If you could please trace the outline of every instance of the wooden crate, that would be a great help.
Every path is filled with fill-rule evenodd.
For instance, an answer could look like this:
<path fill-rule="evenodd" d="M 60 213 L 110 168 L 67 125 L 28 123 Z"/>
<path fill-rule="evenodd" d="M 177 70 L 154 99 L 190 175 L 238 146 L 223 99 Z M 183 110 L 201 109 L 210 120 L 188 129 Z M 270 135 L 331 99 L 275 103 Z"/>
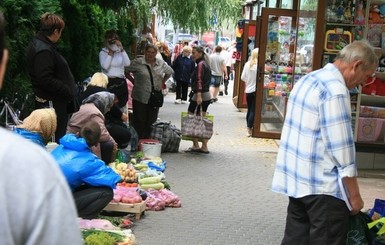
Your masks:
<path fill-rule="evenodd" d="M 130 213 L 134 213 L 137 215 L 135 216 L 136 220 L 139 220 L 140 219 L 142 212 L 143 214 L 146 208 L 146 204 L 144 200 L 140 203 L 133 204 L 121 203 L 122 202 L 116 203 L 111 202 L 103 209 L 106 211 L 112 211 Z"/>

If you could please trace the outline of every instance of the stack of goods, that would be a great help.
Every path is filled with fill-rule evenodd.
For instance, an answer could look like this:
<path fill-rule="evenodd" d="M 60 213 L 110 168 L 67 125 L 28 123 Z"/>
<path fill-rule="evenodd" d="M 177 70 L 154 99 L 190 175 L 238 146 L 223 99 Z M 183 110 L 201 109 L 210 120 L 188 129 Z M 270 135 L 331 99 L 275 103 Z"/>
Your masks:
<path fill-rule="evenodd" d="M 358 123 L 358 141 L 373 142 L 378 140 L 382 131 L 383 125 L 384 120 L 385 122 L 385 108 L 370 106 L 361 106 L 359 114 L 360 115 Z"/>

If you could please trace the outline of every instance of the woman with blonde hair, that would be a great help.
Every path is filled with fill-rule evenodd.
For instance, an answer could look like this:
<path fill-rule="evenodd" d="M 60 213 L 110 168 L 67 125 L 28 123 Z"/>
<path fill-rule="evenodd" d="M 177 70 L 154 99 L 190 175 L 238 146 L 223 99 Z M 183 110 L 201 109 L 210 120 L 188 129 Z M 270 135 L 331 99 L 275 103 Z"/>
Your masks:
<path fill-rule="evenodd" d="M 128 121 L 128 114 L 123 112 L 118 106 L 119 105 L 114 104 L 109 112 L 107 112 L 105 116 L 106 126 L 110 134 L 114 139 L 118 145 L 118 149 L 123 149 L 127 147 L 129 143 L 131 138 L 131 134 L 129 129 L 127 128 L 126 124 Z M 108 76 L 101 72 L 97 72 L 92 76 L 91 80 L 87 86 L 86 90 L 82 93 L 80 97 L 80 101 L 82 102 L 92 95 L 99 92 L 107 92 L 107 89 L 109 81 Z"/>
<path fill-rule="evenodd" d="M 37 109 L 33 111 L 29 116 L 24 119 L 23 123 L 16 127 L 15 132 L 23 137 L 32 141 L 33 142 L 45 147 L 47 143 L 51 140 L 56 130 L 57 126 L 57 119 L 56 115 L 55 110 L 50 108 L 44 109 Z"/>
<path fill-rule="evenodd" d="M 88 85 L 86 86 L 96 86 L 104 88 L 107 88 L 108 82 L 108 76 L 101 72 L 96 72 L 92 77 Z"/>
<path fill-rule="evenodd" d="M 247 104 L 247 112 L 246 116 L 247 128 L 248 132 L 247 133 L 248 137 L 252 137 L 252 130 L 254 122 L 255 113 L 256 89 L 257 68 L 258 60 L 259 50 L 260 49 L 256 48 L 251 52 L 251 56 L 249 61 L 245 63 L 241 76 L 241 80 L 245 82 L 245 89 Z"/>

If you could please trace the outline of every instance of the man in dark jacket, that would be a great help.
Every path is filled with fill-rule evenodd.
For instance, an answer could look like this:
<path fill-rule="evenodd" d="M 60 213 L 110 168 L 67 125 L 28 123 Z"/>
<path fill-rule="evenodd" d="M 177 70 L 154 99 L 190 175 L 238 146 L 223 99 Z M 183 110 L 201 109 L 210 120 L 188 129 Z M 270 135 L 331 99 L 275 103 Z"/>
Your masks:
<path fill-rule="evenodd" d="M 77 91 L 76 83 L 65 58 L 58 52 L 56 44 L 60 38 L 65 24 L 62 18 L 54 14 L 46 13 L 42 15 L 40 22 L 40 29 L 29 44 L 27 51 L 28 70 L 32 83 L 32 88 L 35 95 L 35 109 L 50 107 L 55 109 L 57 116 L 57 129 L 55 133 L 55 138 L 57 142 L 66 132 L 68 118 L 68 114 L 77 110 L 77 104 L 75 98 Z"/>

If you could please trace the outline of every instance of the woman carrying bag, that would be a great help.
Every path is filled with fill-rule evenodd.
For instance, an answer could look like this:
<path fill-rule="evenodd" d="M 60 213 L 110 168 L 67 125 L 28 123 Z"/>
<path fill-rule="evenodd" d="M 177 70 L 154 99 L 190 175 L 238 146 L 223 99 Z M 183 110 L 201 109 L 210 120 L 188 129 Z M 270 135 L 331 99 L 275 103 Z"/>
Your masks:
<path fill-rule="evenodd" d="M 192 94 L 189 105 L 188 110 L 188 114 L 193 114 L 205 116 L 208 108 L 211 102 L 211 96 L 209 90 L 211 79 L 211 70 L 209 65 L 206 61 L 207 57 L 204 51 L 204 48 L 200 46 L 197 46 L 192 48 L 192 58 L 195 62 L 197 64 L 192 74 L 191 79 L 191 88 Z M 200 148 L 198 138 L 192 138 L 193 146 L 189 148 L 186 152 L 209 153 L 208 146 L 208 139 L 202 139 L 202 145 Z"/>

